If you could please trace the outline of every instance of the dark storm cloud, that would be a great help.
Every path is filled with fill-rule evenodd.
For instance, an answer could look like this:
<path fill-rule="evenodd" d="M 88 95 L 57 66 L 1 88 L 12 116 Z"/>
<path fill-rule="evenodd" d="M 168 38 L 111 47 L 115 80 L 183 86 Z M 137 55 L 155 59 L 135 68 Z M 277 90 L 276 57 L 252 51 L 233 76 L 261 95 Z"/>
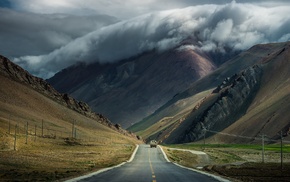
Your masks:
<path fill-rule="evenodd" d="M 55 72 L 79 61 L 89 62 L 88 63 L 96 61 L 101 62 L 112 62 L 131 57 L 139 54 L 145 51 L 155 50 L 162 51 L 176 47 L 186 38 L 190 37 L 196 42 L 191 45 L 185 45 L 189 48 L 207 51 L 218 51 L 223 52 L 227 46 L 234 50 L 244 50 L 257 43 L 278 42 L 290 40 L 290 34 L 289 25 L 290 19 L 289 10 L 290 6 L 265 7 L 247 4 L 241 4 L 233 2 L 225 5 L 203 5 L 180 9 L 159 12 L 145 15 L 104 27 L 72 41 L 68 44 L 48 54 L 37 56 L 23 56 L 14 60 L 33 72 L 33 73 L 43 77 L 47 77 L 52 76 Z"/>
<path fill-rule="evenodd" d="M 8 0 L 3 0 L 1 1 L 0 2 L 0 7 L 11 8 L 12 7 L 10 1 Z"/>
<path fill-rule="evenodd" d="M 77 0 L 4 0 L 10 3 L 12 7 L 21 11 L 31 12 L 45 14 L 63 13 L 72 14 L 90 14 L 94 13 L 101 14 L 105 14 L 117 17 L 120 19 L 127 19 L 151 12 L 155 12 L 164 10 L 168 10 L 178 8 L 184 8 L 190 6 L 202 5 L 207 4 L 217 4 L 219 5 L 229 3 L 233 0 L 148 0 L 144 1 L 136 0 L 87 0 L 83 1 Z M 279 4 L 282 5 L 286 3 L 289 4 L 289 0 L 236 0 L 237 3 L 253 3 L 272 7 L 271 6 Z"/>
<path fill-rule="evenodd" d="M 78 37 L 82 36 L 101 27 L 117 22 L 117 19 L 106 15 L 82 16 L 78 16 L 59 14 L 45 15 L 29 13 L 18 12 L 8 9 L 0 8 L 0 26 L 1 24 L 0 33 L 0 54 L 10 57 L 17 57 L 25 55 L 39 55 L 48 53 L 67 44 Z"/>

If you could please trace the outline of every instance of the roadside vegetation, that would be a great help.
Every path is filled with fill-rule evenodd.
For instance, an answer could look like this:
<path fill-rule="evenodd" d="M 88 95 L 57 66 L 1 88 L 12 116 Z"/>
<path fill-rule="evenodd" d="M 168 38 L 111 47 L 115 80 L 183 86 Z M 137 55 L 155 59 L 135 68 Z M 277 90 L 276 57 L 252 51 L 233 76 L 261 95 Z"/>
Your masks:
<path fill-rule="evenodd" d="M 108 130 L 104 129 L 106 131 L 100 131 L 104 136 L 98 140 L 96 137 L 86 140 L 68 137 L 45 137 L 29 135 L 26 143 L 26 136 L 23 134 L 17 134 L 17 141 L 16 150 L 13 149 L 14 143 L 14 134 L 9 134 L 1 129 L 0 130 L 0 177 L 1 181 L 53 181 L 66 179 L 79 176 L 83 174 L 119 164 L 129 159 L 135 147 L 135 141 Z M 92 130 L 91 132 L 92 136 L 94 133 Z"/>
<path fill-rule="evenodd" d="M 290 144 L 283 144 L 282 156 L 283 155 L 281 164 L 281 151 L 280 144 L 273 144 L 265 145 L 264 152 L 264 161 L 263 163 L 262 146 L 257 144 L 185 144 L 179 144 L 177 145 L 166 145 L 162 147 L 170 160 L 187 167 L 194 168 L 229 178 L 235 181 L 290 181 Z M 185 151 L 173 150 L 172 148 L 200 151 L 204 152 L 208 155 L 209 159 L 207 162 L 198 157 L 198 155 Z"/>

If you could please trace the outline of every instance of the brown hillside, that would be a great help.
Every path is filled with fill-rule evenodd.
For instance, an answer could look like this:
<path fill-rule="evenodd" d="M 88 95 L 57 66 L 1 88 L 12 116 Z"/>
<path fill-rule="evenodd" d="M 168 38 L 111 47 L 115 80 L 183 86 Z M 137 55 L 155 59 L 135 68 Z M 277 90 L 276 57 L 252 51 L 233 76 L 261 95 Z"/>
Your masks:
<path fill-rule="evenodd" d="M 275 139 L 279 139 L 280 130 L 282 131 L 285 137 L 289 138 L 290 124 L 289 120 L 290 116 L 290 47 L 290 43 L 286 43 L 284 47 L 268 56 L 267 58 L 261 60 L 261 64 L 263 69 L 263 76 L 261 82 L 260 88 L 256 96 L 251 105 L 248 109 L 246 114 L 231 126 L 224 131 L 226 132 L 233 133 L 237 133 L 243 135 L 257 137 L 265 133 L 269 138 Z M 222 137 L 222 140 L 227 141 L 226 137 Z"/>
<path fill-rule="evenodd" d="M 207 136 L 210 140 L 218 143 L 225 142 L 254 142 L 255 137 L 261 138 L 261 135 L 264 134 L 274 141 L 279 138 L 280 130 L 286 137 L 290 127 L 289 120 L 290 116 L 288 112 L 290 108 L 289 100 L 290 90 L 290 74 L 289 47 L 290 43 L 284 43 L 257 45 L 228 62 L 212 73 L 194 83 L 191 88 L 175 97 L 146 120 L 142 121 L 138 129 L 140 135 L 144 135 L 148 139 L 157 139 L 166 143 L 180 143 L 197 141 L 203 139 L 205 132 L 203 128 L 207 129 Z M 142 130 L 141 124 L 148 121 L 156 123 Z M 213 91 L 208 95 L 198 95 L 209 91 Z M 219 134 L 215 136 L 216 132 L 222 132 L 230 135 Z M 229 135 L 246 136 L 244 137 L 229 137 Z M 199 99 L 194 101 L 194 97 Z M 192 105 L 188 106 L 189 102 Z M 183 103 L 182 105 L 177 103 Z"/>
<path fill-rule="evenodd" d="M 32 76 L 24 70 L 3 57 L 0 60 L 0 152 L 0 179 L 6 181 L 51 181 L 66 178 L 120 163 L 129 159 L 132 151 L 137 140 L 134 139 L 133 135 L 129 134 L 118 126 L 112 125 L 106 118 L 101 115 L 90 112 L 89 108 L 70 97 L 58 93 L 43 80 Z"/>

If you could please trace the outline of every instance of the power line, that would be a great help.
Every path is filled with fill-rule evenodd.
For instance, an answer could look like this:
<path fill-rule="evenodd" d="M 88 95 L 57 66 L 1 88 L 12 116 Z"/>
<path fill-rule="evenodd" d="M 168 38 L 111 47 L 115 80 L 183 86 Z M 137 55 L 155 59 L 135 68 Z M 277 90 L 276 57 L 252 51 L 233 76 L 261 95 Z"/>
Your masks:
<path fill-rule="evenodd" d="M 263 138 L 261 137 L 253 137 L 241 135 L 232 134 L 228 133 L 221 132 L 210 130 L 204 128 L 205 132 L 208 132 L 218 134 L 229 136 L 240 138 L 255 140 L 263 140 Z M 280 142 L 280 140 L 275 140 L 267 138 L 268 139 L 264 138 L 265 141 L 278 142 Z M 290 143 L 290 141 L 284 140 L 282 141 L 285 143 Z"/>

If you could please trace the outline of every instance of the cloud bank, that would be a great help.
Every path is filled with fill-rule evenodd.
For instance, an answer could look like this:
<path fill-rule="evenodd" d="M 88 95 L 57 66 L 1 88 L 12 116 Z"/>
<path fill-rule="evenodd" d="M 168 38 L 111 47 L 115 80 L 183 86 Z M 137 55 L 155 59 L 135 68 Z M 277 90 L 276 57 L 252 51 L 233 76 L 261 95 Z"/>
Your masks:
<path fill-rule="evenodd" d="M 50 53 L 39 56 L 22 56 L 13 60 L 34 74 L 46 78 L 51 76 L 58 71 L 70 65 L 80 61 L 89 63 L 97 61 L 101 63 L 110 62 L 114 62 L 140 54 L 146 51 L 155 50 L 160 52 L 177 47 L 180 43 L 186 39 L 191 39 L 191 46 L 208 52 L 213 51 L 223 52 L 227 48 L 234 50 L 243 50 L 248 48 L 255 44 L 260 43 L 290 41 L 290 24 L 289 5 L 268 7 L 250 4 L 242 4 L 234 2 L 223 5 L 202 5 L 190 7 L 183 9 L 178 9 L 148 14 L 101 28 L 76 39 L 58 49 L 55 50 Z"/>
<path fill-rule="evenodd" d="M 18 57 L 24 55 L 39 55 L 48 53 L 67 44 L 77 38 L 104 26 L 106 26 L 118 22 L 116 18 L 104 15 L 84 16 L 77 16 L 61 14 L 45 15 L 29 13 L 18 12 L 8 9 L 0 8 L 0 26 L 1 24 L 0 33 L 0 50 L 1 54 L 10 56 L 11 57 Z"/>
<path fill-rule="evenodd" d="M 166 10 L 176 8 L 182 8 L 195 5 L 206 4 L 212 4 L 221 3 L 223 4 L 229 2 L 229 0 L 193 0 L 195 1 L 189 0 L 148 0 L 144 1 L 136 0 L 87 0 L 83 1 L 77 0 L 17 0 L 4 0 L 9 2 L 14 8 L 21 11 L 45 14 L 65 13 L 68 14 L 87 14 L 105 14 L 117 17 L 120 19 L 127 19 L 141 15 L 149 12 Z"/>

